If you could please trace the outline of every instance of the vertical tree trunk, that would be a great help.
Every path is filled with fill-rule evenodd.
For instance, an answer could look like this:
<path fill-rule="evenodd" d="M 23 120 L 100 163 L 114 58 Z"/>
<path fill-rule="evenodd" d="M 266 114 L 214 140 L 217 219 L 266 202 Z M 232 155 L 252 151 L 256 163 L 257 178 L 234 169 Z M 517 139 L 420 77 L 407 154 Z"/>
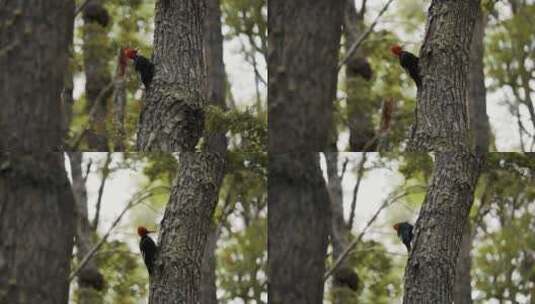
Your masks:
<path fill-rule="evenodd" d="M 274 152 L 305 151 L 327 151 L 328 135 L 332 121 L 331 117 L 336 93 L 337 73 L 337 60 L 345 0 L 297 0 L 293 1 L 279 0 L 270 0 L 268 4 L 269 49 L 268 54 L 268 72 L 269 124 L 269 150 Z"/>
<path fill-rule="evenodd" d="M 471 272 L 472 260 L 471 251 L 472 249 L 473 235 L 469 219 L 467 220 L 463 230 L 459 253 L 456 268 L 456 276 L 453 294 L 454 304 L 472 304 Z"/>
<path fill-rule="evenodd" d="M 217 298 L 216 275 L 216 257 L 215 253 L 218 236 L 217 225 L 213 223 L 210 226 L 203 257 L 201 267 L 200 297 L 200 303 L 205 304 L 218 304 Z"/>
<path fill-rule="evenodd" d="M 471 125 L 473 129 L 473 134 L 475 142 L 475 147 L 480 151 L 488 151 L 490 142 L 491 131 L 490 130 L 489 119 L 487 115 L 486 98 L 486 91 L 483 59 L 484 53 L 484 43 L 485 29 L 488 16 L 479 9 L 475 20 L 470 52 L 470 70 L 468 75 L 469 83 L 469 88 L 468 95 L 470 106 L 470 111 Z"/>
<path fill-rule="evenodd" d="M 69 158 L 71 166 L 72 182 L 72 189 L 76 204 L 76 245 L 77 249 L 76 256 L 80 263 L 94 245 L 93 238 L 94 231 L 91 228 L 88 217 L 87 192 L 85 184 L 85 180 L 82 173 L 82 152 L 69 152 Z M 90 259 L 78 275 L 78 304 L 95 304 L 102 303 L 102 298 L 98 291 L 104 289 L 104 284 L 103 277 L 93 259 Z"/>
<path fill-rule="evenodd" d="M 268 247 L 268 277 L 269 281 L 268 296 L 270 303 L 318 304 L 323 303 L 323 278 L 330 223 L 329 195 L 319 165 L 319 154 L 312 152 L 304 153 L 272 154 L 269 157 L 268 214 L 268 232 L 269 236 Z"/>
<path fill-rule="evenodd" d="M 64 82 L 64 76 L 67 66 L 68 48 L 73 28 L 74 2 L 65 0 L 51 1 L 40 0 L 32 1 L 20 0 L 16 1 L 1 1 L 0 6 L 0 67 L 0 100 L 2 100 L 2 108 L 0 112 L 0 150 L 48 151 L 62 149 L 63 137 L 61 101 L 60 97 Z"/>
<path fill-rule="evenodd" d="M 407 149 L 411 151 L 439 151 L 466 150 L 471 148 L 469 113 L 468 90 L 469 57 L 474 23 L 480 9 L 478 0 L 464 0 L 460 1 L 446 0 L 433 0 L 429 9 L 425 40 L 420 52 L 420 59 L 419 64 L 422 77 L 422 87 L 418 92 L 416 118 Z"/>
<path fill-rule="evenodd" d="M 453 299 L 453 289 L 455 278 L 455 268 L 463 232 L 473 200 L 474 192 L 479 174 L 482 159 L 469 153 L 456 152 L 437 153 L 432 178 L 416 224 L 413 245 L 405 271 L 405 289 L 403 303 L 425 303 L 450 304 Z"/>
<path fill-rule="evenodd" d="M 207 6 L 206 15 L 204 25 L 204 39 L 208 94 L 208 103 L 224 110 L 228 110 L 225 103 L 225 68 L 223 58 L 223 38 L 221 26 L 221 17 L 220 0 L 206 0 Z M 226 151 L 227 145 L 227 139 L 224 131 L 205 133 L 206 143 L 206 151 L 221 152 Z"/>
<path fill-rule="evenodd" d="M 141 112 L 138 129 L 137 148 L 142 151 L 193 151 L 203 131 L 204 117 L 203 109 L 206 102 L 206 78 L 203 48 L 204 26 L 204 19 L 206 8 L 205 0 L 188 0 L 180 1 L 158 0 L 156 4 L 153 63 L 155 67 L 155 74 L 150 86 L 144 93 L 144 106 Z"/>
<path fill-rule="evenodd" d="M 370 79 L 372 71 L 367 59 L 361 51 L 357 50 L 351 57 L 346 66 L 346 78 L 345 82 L 347 97 L 348 116 L 350 137 L 349 139 L 350 151 L 363 151 L 366 146 L 375 137 L 375 130 L 372 119 L 374 111 L 374 102 L 369 98 L 371 87 Z M 345 0 L 344 30 L 344 35 L 347 47 L 353 45 L 360 37 L 364 29 L 364 16 L 362 12 L 357 12 L 355 6 L 355 0 Z M 374 151 L 377 146 L 375 143 L 366 148 L 369 151 Z"/>
<path fill-rule="evenodd" d="M 0 303 L 24 303 L 67 304 L 69 291 L 68 277 L 69 275 L 74 233 L 74 200 L 64 166 L 63 153 L 43 152 L 32 154 L 1 152 L 0 157 L 0 234 L 0 286 Z"/>
<path fill-rule="evenodd" d="M 98 151 L 108 151 L 108 138 L 106 128 L 106 118 L 108 110 L 108 100 L 111 95 L 111 90 L 107 93 L 101 95 L 101 91 L 107 87 L 111 81 L 111 76 L 108 68 L 109 50 L 108 45 L 109 41 L 105 23 L 108 13 L 102 4 L 101 0 L 90 0 L 84 9 L 83 14 L 84 23 L 83 32 L 83 46 L 84 64 L 86 80 L 85 86 L 86 94 L 86 103 L 85 112 L 89 115 L 94 107 L 92 124 L 89 128 L 85 137 L 89 150 Z"/>
<path fill-rule="evenodd" d="M 158 240 L 158 254 L 156 258 L 154 270 L 150 278 L 150 292 L 149 303 L 153 304 L 166 303 L 200 303 L 200 287 L 201 265 L 214 209 L 216 204 L 224 166 L 224 157 L 218 153 L 198 153 L 186 152 L 180 154 L 179 167 L 168 204 L 160 228 L 160 232 Z"/>
<path fill-rule="evenodd" d="M 342 176 L 338 174 L 338 153 L 325 153 L 327 165 L 328 183 L 328 188 L 330 196 L 330 204 L 332 217 L 331 222 L 330 238 L 333 250 L 332 260 L 336 261 L 338 258 L 346 249 L 349 243 L 348 237 L 350 232 L 345 222 L 344 217 L 342 181 Z M 333 283 L 334 291 L 333 293 L 334 303 L 344 304 L 350 302 L 347 291 L 352 291 L 346 283 L 350 277 L 357 277 L 356 273 L 351 267 L 346 258 L 338 267 L 333 276 Z M 347 290 L 339 290 L 344 287 Z"/>

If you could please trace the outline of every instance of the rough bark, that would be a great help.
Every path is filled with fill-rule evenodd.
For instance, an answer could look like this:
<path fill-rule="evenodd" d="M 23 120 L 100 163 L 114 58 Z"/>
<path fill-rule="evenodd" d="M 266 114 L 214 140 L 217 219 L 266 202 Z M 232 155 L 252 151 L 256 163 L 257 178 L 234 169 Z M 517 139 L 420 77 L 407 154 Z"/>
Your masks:
<path fill-rule="evenodd" d="M 480 151 L 488 151 L 490 142 L 490 137 L 491 133 L 490 128 L 489 119 L 487 115 L 486 98 L 486 91 L 483 59 L 484 53 L 484 43 L 485 29 L 488 17 L 479 9 L 475 20 L 470 52 L 470 70 L 468 76 L 469 82 L 468 91 L 468 96 L 470 104 L 470 111 L 471 125 L 476 148 Z"/>
<path fill-rule="evenodd" d="M 205 304 L 218 304 L 217 298 L 216 275 L 215 273 L 216 269 L 216 257 L 215 253 L 217 241 L 218 240 L 217 225 L 213 224 L 209 227 L 209 231 L 207 239 L 201 266 L 200 298 L 200 303 Z"/>
<path fill-rule="evenodd" d="M 60 97 L 64 82 L 64 75 L 67 68 L 68 48 L 73 27 L 74 2 L 65 0 L 51 1 L 40 0 L 34 1 L 0 1 L 0 73 L 0 100 L 2 100 L 2 108 L 0 112 L 0 150 L 50 151 L 62 149 L 63 136 L 61 99 Z"/>
<path fill-rule="evenodd" d="M 349 243 L 348 237 L 350 232 L 345 222 L 344 217 L 342 181 L 342 175 L 338 173 L 338 153 L 325 153 L 327 166 L 328 182 L 328 188 L 330 196 L 331 220 L 330 240 L 333 250 L 332 260 L 336 261 L 345 250 Z M 347 276 L 356 274 L 349 263 L 348 259 L 345 259 L 337 268 L 333 276 L 333 284 L 334 290 L 333 294 L 334 302 L 342 304 L 348 302 L 347 293 L 351 291 L 346 283 Z M 341 292 L 340 288 L 347 289 Z"/>
<path fill-rule="evenodd" d="M 64 166 L 63 153 L 45 152 L 26 154 L 4 152 L 0 154 L 0 232 L 0 274 L 0 303 L 22 303 L 67 304 L 69 291 L 68 279 L 74 234 L 74 200 Z"/>
<path fill-rule="evenodd" d="M 452 303 L 456 264 L 463 232 L 473 201 L 474 192 L 479 174 L 482 158 L 468 153 L 454 152 L 437 153 L 432 178 L 416 224 L 413 245 L 405 271 L 405 286 L 403 303 L 425 303 L 448 304 Z"/>
<path fill-rule="evenodd" d="M 200 293 L 201 265 L 213 212 L 215 208 L 224 165 L 224 157 L 218 153 L 198 153 L 186 152 L 180 154 L 180 165 L 160 228 L 158 243 L 159 250 L 155 262 L 154 270 L 150 278 L 150 290 L 149 303 L 153 304 L 162 303 L 190 303 L 195 304 L 199 303 Z"/>
<path fill-rule="evenodd" d="M 416 118 L 409 141 L 407 149 L 411 151 L 447 151 L 456 150 L 467 151 L 472 146 L 469 116 L 468 89 L 468 80 L 470 49 L 475 19 L 480 9 L 478 0 L 465 0 L 461 1 L 445 0 L 433 0 L 429 9 L 426 33 L 424 43 L 420 51 L 420 72 L 422 76 L 422 86 L 417 95 Z"/>
<path fill-rule="evenodd" d="M 81 261 L 94 246 L 93 237 L 94 232 L 91 227 L 88 217 L 87 192 L 84 177 L 82 173 L 82 152 L 69 152 L 69 158 L 71 166 L 72 182 L 72 189 L 76 204 L 76 245 L 77 249 L 76 256 L 79 262 Z M 93 259 L 90 259 L 80 271 L 78 277 L 78 283 L 79 287 L 77 291 L 78 295 L 78 303 L 83 304 L 94 304 L 102 303 L 102 298 L 98 292 L 104 288 L 104 279 Z"/>
<path fill-rule="evenodd" d="M 308 151 L 327 151 L 329 130 L 332 123 L 332 104 L 335 98 L 337 78 L 337 60 L 345 0 L 318 0 L 314 1 L 302 0 L 291 1 L 281 0 L 268 1 L 268 25 L 269 29 L 268 58 L 269 139 L 269 150 L 273 152 Z"/>
<path fill-rule="evenodd" d="M 84 68 L 86 80 L 85 86 L 86 94 L 86 99 L 85 112 L 89 115 L 94 107 L 94 118 L 91 125 L 87 131 L 85 137 L 88 149 L 94 151 L 108 151 L 108 137 L 106 129 L 107 104 L 108 100 L 111 95 L 111 91 L 103 96 L 103 98 L 97 98 L 102 90 L 111 82 L 111 75 L 108 66 L 108 56 L 106 56 L 108 40 L 106 27 L 102 25 L 100 20 L 107 12 L 100 0 L 90 0 L 84 9 L 83 16 L 84 21 L 83 36 L 83 48 Z"/>
<path fill-rule="evenodd" d="M 463 230 L 461 243 L 456 268 L 456 276 L 453 294 L 454 304 L 472 304 L 471 272 L 472 260 L 471 252 L 472 248 L 473 236 L 471 225 L 468 219 Z"/>
<path fill-rule="evenodd" d="M 268 278 L 269 282 L 268 291 L 269 302 L 274 304 L 289 303 L 297 304 L 302 303 L 312 304 L 323 303 L 323 276 L 325 269 L 325 261 L 330 225 L 330 218 L 329 195 L 319 165 L 319 153 L 306 152 L 304 153 L 270 154 L 268 177 L 270 181 L 268 185 L 268 232 L 269 236 L 268 247 Z"/>
<path fill-rule="evenodd" d="M 205 0 L 190 0 L 180 1 L 158 0 L 156 4 L 153 63 L 155 67 L 155 74 L 150 86 L 144 93 L 144 106 L 141 112 L 138 129 L 137 148 L 141 151 L 193 151 L 203 131 L 204 117 L 204 108 L 206 101 L 206 79 L 204 57 L 203 53 L 204 19 L 206 7 Z"/>
<path fill-rule="evenodd" d="M 204 40 L 208 94 L 208 104 L 221 108 L 223 110 L 227 110 L 225 102 L 225 68 L 223 60 L 223 38 L 221 26 L 221 17 L 220 0 L 206 0 L 207 8 L 204 26 Z M 206 146 L 206 151 L 221 152 L 226 151 L 227 145 L 227 140 L 224 129 L 223 131 L 205 132 Z"/>
<path fill-rule="evenodd" d="M 349 129 L 350 135 L 349 141 L 350 145 L 350 151 L 364 151 L 365 146 L 367 151 L 374 151 L 377 145 L 375 143 L 371 145 L 367 144 L 375 137 L 375 130 L 372 119 L 372 115 L 374 112 L 374 104 L 370 97 L 369 92 L 371 88 L 370 78 L 371 76 L 371 68 L 367 60 L 362 51 L 356 50 L 346 64 L 346 77 L 345 82 L 347 97 Z M 353 45 L 360 37 L 364 29 L 364 21 L 362 12 L 357 12 L 355 6 L 354 0 L 347 0 L 345 5 L 344 26 L 344 35 L 347 47 Z"/>

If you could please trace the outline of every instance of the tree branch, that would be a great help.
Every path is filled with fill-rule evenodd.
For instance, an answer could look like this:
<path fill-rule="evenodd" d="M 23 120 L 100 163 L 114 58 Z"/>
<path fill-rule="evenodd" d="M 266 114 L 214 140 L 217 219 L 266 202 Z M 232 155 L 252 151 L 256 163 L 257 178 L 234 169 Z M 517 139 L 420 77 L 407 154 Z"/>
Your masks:
<path fill-rule="evenodd" d="M 365 151 L 362 156 L 361 160 L 358 165 L 357 174 L 357 180 L 353 190 L 353 195 L 350 212 L 350 216 L 348 222 L 348 229 L 350 232 L 353 226 L 355 213 L 357 196 L 361 181 L 363 176 L 364 170 L 364 166 L 367 159 L 367 155 Z"/>
<path fill-rule="evenodd" d="M 360 46 L 370 34 L 373 30 L 375 26 L 376 26 L 379 19 L 386 11 L 388 7 L 393 1 L 394 0 L 388 0 L 388 1 L 385 5 L 381 10 L 375 19 L 366 32 L 362 34 L 356 42 L 350 47 L 342 61 L 338 64 L 337 71 L 339 71 L 343 65 L 345 65 L 353 54 Z"/>
<path fill-rule="evenodd" d="M 99 218 L 103 193 L 104 187 L 110 172 L 109 167 L 109 166 L 111 162 L 111 153 L 108 152 L 107 154 L 105 163 L 102 169 L 102 179 L 99 188 L 98 192 L 98 196 L 96 205 L 96 209 L 95 216 L 92 223 L 92 227 L 95 232 L 96 230 L 99 222 Z"/>
<path fill-rule="evenodd" d="M 355 240 L 353 240 L 345 250 L 338 258 L 335 262 L 332 268 L 327 271 L 324 276 L 324 281 L 326 281 L 329 277 L 345 259 L 349 254 L 359 243 L 370 226 L 374 223 L 378 216 L 386 207 L 409 194 L 410 192 L 406 191 L 395 197 L 385 199 L 379 208 L 368 222 L 364 228 Z"/>
<path fill-rule="evenodd" d="M 156 187 L 148 190 L 143 190 L 134 195 L 134 197 L 130 200 L 126 206 L 119 215 L 114 221 L 108 230 L 97 244 L 87 253 L 79 264 L 77 268 L 70 274 L 68 281 L 71 282 L 78 274 L 81 270 L 96 253 L 102 246 L 106 241 L 110 235 L 112 231 L 117 225 L 128 210 L 136 206 L 145 200 L 157 194 L 155 192 L 161 188 L 169 188 L 167 187 Z M 145 195 L 141 197 L 141 193 L 145 193 Z"/>

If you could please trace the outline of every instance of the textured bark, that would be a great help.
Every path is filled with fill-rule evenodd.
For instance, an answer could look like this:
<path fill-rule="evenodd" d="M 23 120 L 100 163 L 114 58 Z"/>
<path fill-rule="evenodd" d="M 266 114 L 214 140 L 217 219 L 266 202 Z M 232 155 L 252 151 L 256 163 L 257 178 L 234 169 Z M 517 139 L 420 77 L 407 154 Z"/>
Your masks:
<path fill-rule="evenodd" d="M 60 97 L 64 82 L 64 75 L 67 67 L 68 47 L 72 34 L 74 5 L 73 1 L 62 0 L 54 1 L 41 0 L 31 1 L 20 0 L 16 1 L 0 1 L 0 84 L 0 100 L 2 100 L 2 108 L 0 112 L 0 150 L 50 151 L 62 149 L 63 137 L 61 99 Z"/>
<path fill-rule="evenodd" d="M 269 140 L 269 150 L 273 152 L 308 151 L 323 151 L 327 150 L 329 132 L 332 121 L 333 102 L 336 94 L 337 72 L 337 60 L 345 0 L 298 0 L 294 1 L 280 0 L 268 1 L 269 52 L 268 58 Z"/>
<path fill-rule="evenodd" d="M 405 286 L 403 303 L 423 303 L 450 304 L 453 299 L 453 290 L 455 278 L 455 269 L 463 232 L 473 201 L 474 192 L 479 174 L 482 159 L 471 154 L 458 152 L 437 153 L 432 178 L 416 224 L 413 245 L 405 271 Z"/>
<path fill-rule="evenodd" d="M 445 0 L 433 0 L 429 9 L 425 40 L 420 52 L 420 72 L 422 76 L 422 86 L 417 95 L 416 118 L 409 141 L 407 149 L 411 151 L 437 151 L 466 150 L 471 148 L 468 94 L 468 87 L 469 57 L 475 17 L 480 9 L 478 0 L 465 0 L 461 1 Z"/>
<path fill-rule="evenodd" d="M 159 251 L 154 266 L 154 270 L 150 278 L 150 290 L 149 303 L 153 304 L 162 303 L 187 303 L 198 304 L 200 297 L 200 287 L 201 265 L 213 212 L 215 208 L 224 165 L 224 157 L 218 153 L 196 153 L 186 152 L 180 154 L 180 165 L 160 228 L 158 243 Z"/>
<path fill-rule="evenodd" d="M 154 41 L 154 52 L 152 61 L 155 66 L 155 74 L 150 86 L 144 95 L 144 106 L 141 112 L 138 129 L 137 148 L 142 151 L 193 151 L 203 131 L 204 117 L 204 108 L 206 101 L 206 81 L 204 57 L 203 53 L 204 17 L 206 8 L 205 0 L 190 0 L 180 1 L 158 0 L 156 6 Z"/>
<path fill-rule="evenodd" d="M 126 97 L 126 83 L 125 75 L 126 65 L 121 64 L 123 61 L 127 61 L 124 54 L 123 49 L 120 48 L 117 61 L 117 67 L 115 75 L 114 85 L 113 100 L 113 110 L 114 114 L 113 121 L 115 131 L 114 138 L 114 151 L 117 152 L 121 151 L 125 151 L 126 147 L 125 144 L 126 138 L 125 119 Z"/>
<path fill-rule="evenodd" d="M 85 180 L 82 173 L 82 152 L 69 152 L 69 158 L 71 167 L 72 181 L 72 189 L 76 204 L 76 245 L 77 249 L 76 256 L 80 263 L 89 251 L 93 248 L 94 244 L 92 237 L 94 233 L 90 225 L 88 217 L 87 192 L 85 184 Z M 90 259 L 78 274 L 78 283 L 79 287 L 77 291 L 78 295 L 78 303 L 83 304 L 94 304 L 102 303 L 103 300 L 98 291 L 103 289 L 104 285 L 103 277 L 93 259 Z"/>
<path fill-rule="evenodd" d="M 469 89 L 468 96 L 470 104 L 470 111 L 471 125 L 476 148 L 480 151 L 488 151 L 489 147 L 491 134 L 489 120 L 486 107 L 486 91 L 483 59 L 484 53 L 484 43 L 485 29 L 487 22 L 487 15 L 479 9 L 474 25 L 473 36 L 471 44 L 470 57 L 470 70 L 468 75 L 469 83 Z"/>
<path fill-rule="evenodd" d="M 330 239 L 333 250 L 332 260 L 335 262 L 346 249 L 349 243 L 348 237 L 350 232 L 345 222 L 344 217 L 342 181 L 342 176 L 338 174 L 338 153 L 325 153 L 327 166 L 328 182 L 328 188 L 330 196 L 331 217 L 331 222 Z M 351 300 L 346 297 L 347 292 L 352 290 L 344 283 L 348 274 L 353 272 L 347 258 L 337 267 L 337 269 L 334 274 L 333 287 L 335 288 L 333 293 L 334 303 L 347 303 Z M 339 292 L 339 288 L 345 288 L 347 291 Z"/>
<path fill-rule="evenodd" d="M 371 69 L 364 54 L 360 50 L 356 50 L 352 55 L 346 65 L 346 77 L 345 81 L 347 97 L 349 129 L 350 135 L 349 139 L 350 147 L 350 151 L 364 151 L 365 146 L 368 151 L 374 151 L 378 145 L 374 144 L 366 146 L 375 137 L 375 131 L 372 119 L 372 115 L 374 112 L 374 105 L 370 98 L 371 82 L 365 78 L 371 74 Z M 361 37 L 364 27 L 364 22 L 362 13 L 356 11 L 354 0 L 346 0 L 344 20 L 344 35 L 347 47 L 352 45 Z"/>
<path fill-rule="evenodd" d="M 269 281 L 268 292 L 269 302 L 274 304 L 289 303 L 300 304 L 298 303 L 315 304 L 323 303 L 323 276 L 325 269 L 325 261 L 330 223 L 329 195 L 319 165 L 319 153 L 306 152 L 304 153 L 270 154 L 269 158 L 268 211 L 268 232 L 269 236 L 268 247 L 268 277 Z"/>
<path fill-rule="evenodd" d="M 224 110 L 227 109 L 225 102 L 225 68 L 223 60 L 223 38 L 221 26 L 221 17 L 220 0 L 206 0 L 207 8 L 204 24 L 204 41 L 207 79 L 208 93 L 208 103 Z M 218 131 L 214 132 L 205 132 L 206 146 L 206 151 L 221 152 L 226 151 L 227 145 L 227 139 L 224 131 Z"/>
<path fill-rule="evenodd" d="M 200 303 L 205 304 L 218 304 L 217 298 L 216 275 L 215 273 L 216 269 L 216 258 L 215 251 L 218 238 L 217 227 L 214 223 L 210 227 L 207 239 L 201 266 L 200 298 Z"/>
<path fill-rule="evenodd" d="M 469 219 L 467 220 L 463 231 L 459 254 L 456 267 L 456 276 L 453 294 L 454 304 L 472 304 L 471 272 L 472 260 L 471 251 L 472 249 L 473 235 Z"/>
<path fill-rule="evenodd" d="M 0 233 L 0 274 L 0 303 L 22 303 L 67 304 L 69 291 L 68 279 L 74 234 L 74 200 L 64 166 L 63 153 L 43 152 L 36 154 L 20 154 L 1 152 L 0 157 Z"/>
<path fill-rule="evenodd" d="M 108 137 L 106 129 L 107 103 L 111 93 L 104 94 L 101 98 L 97 98 L 102 90 L 111 82 L 111 78 L 106 53 L 108 49 L 106 47 L 109 41 L 106 29 L 91 12 L 97 9 L 100 14 L 104 14 L 105 9 L 100 0 L 90 0 L 84 11 L 83 46 L 84 68 L 86 79 L 85 87 L 86 93 L 86 102 L 85 111 L 88 115 L 94 107 L 94 118 L 85 136 L 89 151 L 108 151 Z"/>

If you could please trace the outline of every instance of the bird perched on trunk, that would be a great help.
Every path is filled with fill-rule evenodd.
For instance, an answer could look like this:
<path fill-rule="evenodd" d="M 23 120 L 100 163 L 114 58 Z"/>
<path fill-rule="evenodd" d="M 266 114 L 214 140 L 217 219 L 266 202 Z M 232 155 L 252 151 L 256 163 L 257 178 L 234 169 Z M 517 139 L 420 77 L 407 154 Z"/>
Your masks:
<path fill-rule="evenodd" d="M 134 65 L 135 69 L 140 75 L 142 81 L 146 89 L 148 89 L 154 74 L 154 66 L 150 60 L 142 55 L 138 55 L 138 51 L 132 48 L 125 48 L 124 50 L 126 57 L 134 61 Z"/>
<path fill-rule="evenodd" d="M 410 252 L 411 246 L 411 242 L 413 238 L 413 225 L 410 224 L 406 222 L 402 222 L 400 223 L 396 223 L 393 227 L 397 232 L 398 237 L 402 240 L 403 244 L 407 247 L 407 251 Z"/>
<path fill-rule="evenodd" d="M 150 231 L 146 228 L 140 225 L 137 229 L 137 234 L 141 237 L 140 244 L 140 249 L 146 266 L 148 270 L 149 274 L 152 274 L 153 266 L 157 250 L 157 247 L 154 241 L 147 235 L 156 231 Z"/>
<path fill-rule="evenodd" d="M 413 54 L 409 52 L 403 50 L 402 47 L 396 44 L 392 46 L 390 50 L 393 54 L 399 58 L 400 64 L 415 82 L 418 88 L 422 87 L 421 86 L 421 78 L 419 70 L 419 58 Z"/>

